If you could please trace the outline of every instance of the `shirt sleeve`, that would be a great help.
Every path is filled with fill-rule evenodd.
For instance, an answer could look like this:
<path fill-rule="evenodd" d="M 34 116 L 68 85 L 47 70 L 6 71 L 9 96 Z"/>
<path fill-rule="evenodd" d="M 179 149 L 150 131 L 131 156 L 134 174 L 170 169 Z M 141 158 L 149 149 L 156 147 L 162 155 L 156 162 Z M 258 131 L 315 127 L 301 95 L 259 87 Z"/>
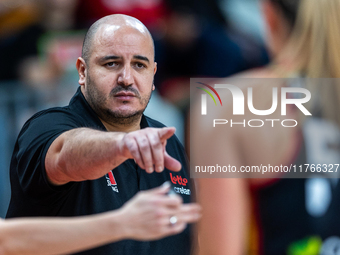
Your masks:
<path fill-rule="evenodd" d="M 24 193 L 38 203 L 49 203 L 65 193 L 73 185 L 70 183 L 60 186 L 55 186 L 49 183 L 47 179 L 45 167 L 45 160 L 46 154 L 50 146 L 57 137 L 66 131 L 80 127 L 81 125 L 79 118 L 68 111 L 64 110 L 54 110 L 43 112 L 32 117 L 24 126 L 19 135 L 12 161 L 16 162 L 16 169 L 20 185 Z"/>

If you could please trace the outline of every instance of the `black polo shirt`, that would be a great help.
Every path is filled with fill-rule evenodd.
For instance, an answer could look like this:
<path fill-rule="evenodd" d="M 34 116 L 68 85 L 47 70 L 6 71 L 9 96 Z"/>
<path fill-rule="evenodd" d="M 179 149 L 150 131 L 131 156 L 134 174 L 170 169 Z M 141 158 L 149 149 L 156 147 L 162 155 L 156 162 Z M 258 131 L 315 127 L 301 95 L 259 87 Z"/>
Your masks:
<path fill-rule="evenodd" d="M 137 166 L 133 160 L 127 160 L 104 176 L 95 180 L 68 183 L 58 187 L 50 184 L 47 180 L 45 166 L 45 157 L 51 143 L 62 133 L 75 128 L 86 127 L 98 130 L 107 131 L 78 88 L 77 92 L 71 100 L 68 106 L 48 109 L 36 114 L 26 122 L 21 131 L 16 142 L 10 168 L 11 189 L 12 193 L 7 218 L 33 216 L 69 216 L 90 215 L 117 209 L 134 196 L 138 191 L 150 189 L 161 185 L 166 181 L 171 180 L 174 185 L 173 189 L 182 196 L 185 203 L 190 202 L 190 191 L 187 173 L 187 162 L 183 147 L 174 135 L 168 140 L 166 148 L 168 154 L 180 161 L 183 167 L 180 172 L 172 172 L 166 169 L 161 173 L 148 174 Z M 144 242 L 125 240 L 100 247 L 80 254 L 122 254 L 126 255 L 177 254 L 183 255 L 189 254 L 190 244 L 189 227 L 183 233 L 156 241 Z M 160 123 L 143 115 L 140 128 L 153 127 L 165 127 Z"/>

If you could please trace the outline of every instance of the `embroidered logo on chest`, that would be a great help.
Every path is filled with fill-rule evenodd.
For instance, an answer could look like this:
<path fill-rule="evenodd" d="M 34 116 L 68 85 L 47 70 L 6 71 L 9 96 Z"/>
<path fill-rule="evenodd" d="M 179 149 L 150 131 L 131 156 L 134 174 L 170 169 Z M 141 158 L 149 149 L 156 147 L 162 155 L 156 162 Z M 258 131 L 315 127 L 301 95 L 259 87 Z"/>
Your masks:
<path fill-rule="evenodd" d="M 112 169 L 110 172 L 105 175 L 107 183 L 107 186 L 111 187 L 113 191 L 119 193 L 119 192 L 115 178 L 113 174 Z"/>
<path fill-rule="evenodd" d="M 185 178 L 183 178 L 179 175 L 172 175 L 172 173 L 170 173 L 170 178 L 171 182 L 175 185 L 179 185 L 182 187 L 178 187 L 174 186 L 173 188 L 176 193 L 184 195 L 189 195 L 191 194 L 191 190 L 187 187 L 188 180 Z M 185 187 L 187 188 L 184 188 Z"/>

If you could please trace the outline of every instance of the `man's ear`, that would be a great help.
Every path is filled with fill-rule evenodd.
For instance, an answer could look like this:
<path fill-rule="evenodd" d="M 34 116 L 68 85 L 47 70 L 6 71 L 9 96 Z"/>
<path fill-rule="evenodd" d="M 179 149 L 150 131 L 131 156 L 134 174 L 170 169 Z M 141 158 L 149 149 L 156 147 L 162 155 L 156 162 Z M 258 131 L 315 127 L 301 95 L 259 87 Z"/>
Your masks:
<path fill-rule="evenodd" d="M 157 68 L 157 62 L 155 62 L 154 69 L 154 76 L 156 74 Z M 152 87 L 152 91 L 155 90 L 155 86 L 153 83 Z"/>
<path fill-rule="evenodd" d="M 156 74 L 157 68 L 157 62 L 155 62 L 154 71 L 154 76 Z"/>
<path fill-rule="evenodd" d="M 79 83 L 82 87 L 83 86 L 85 85 L 86 77 L 86 73 L 87 67 L 84 59 L 80 57 L 77 59 L 76 66 L 78 72 L 79 78 Z"/>

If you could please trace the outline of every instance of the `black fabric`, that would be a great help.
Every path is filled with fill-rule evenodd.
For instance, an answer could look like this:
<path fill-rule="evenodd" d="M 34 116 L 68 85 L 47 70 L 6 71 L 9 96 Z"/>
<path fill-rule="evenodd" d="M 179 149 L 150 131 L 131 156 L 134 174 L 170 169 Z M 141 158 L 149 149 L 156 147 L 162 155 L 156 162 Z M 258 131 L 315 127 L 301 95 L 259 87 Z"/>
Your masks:
<path fill-rule="evenodd" d="M 327 238 L 331 236 L 340 236 L 340 220 L 338 216 L 340 211 L 340 184 L 332 188 L 332 199 L 329 207 L 326 213 L 319 217 L 314 217 L 307 212 L 305 203 L 306 191 L 305 187 L 307 179 L 302 178 L 290 179 L 283 178 L 276 181 L 255 191 L 254 196 L 257 210 L 260 241 L 260 254 L 269 255 L 275 255 L 298 254 L 288 250 L 300 246 L 300 254 L 309 254 L 305 246 L 309 238 L 316 237 L 324 241 Z M 292 165 L 298 166 L 307 163 L 305 143 L 303 142 L 297 158 Z M 301 251 L 305 248 L 304 253 Z"/>
<path fill-rule="evenodd" d="M 170 174 L 188 179 L 187 161 L 183 147 L 174 135 L 168 140 L 166 148 L 168 153 L 182 163 L 183 169 L 178 173 L 173 173 L 166 169 L 161 173 L 148 174 L 137 166 L 133 160 L 128 160 L 116 168 L 112 170 L 119 192 L 115 192 L 109 184 L 109 174 L 96 180 L 70 183 L 57 187 L 52 185 L 47 181 L 44 163 L 47 151 L 52 142 L 65 131 L 81 127 L 85 127 L 107 131 L 86 101 L 79 88 L 75 95 L 70 102 L 69 106 L 49 109 L 36 114 L 26 122 L 20 133 L 16 143 L 11 163 L 10 172 L 12 195 L 6 218 L 33 216 L 74 216 L 95 214 L 119 208 L 139 191 L 156 187 L 171 179 Z M 189 226 L 183 233 L 157 241 L 147 242 L 142 242 L 127 240 L 107 245 L 78 254 L 134 254 L 146 255 L 155 254 L 189 254 L 190 245 Z M 140 128 L 153 127 L 163 127 L 164 125 L 143 115 Z M 189 189 L 189 183 L 184 186 L 177 183 L 174 188 L 179 192 L 179 188 Z M 190 195 L 180 194 L 186 204 L 190 201 Z"/>

